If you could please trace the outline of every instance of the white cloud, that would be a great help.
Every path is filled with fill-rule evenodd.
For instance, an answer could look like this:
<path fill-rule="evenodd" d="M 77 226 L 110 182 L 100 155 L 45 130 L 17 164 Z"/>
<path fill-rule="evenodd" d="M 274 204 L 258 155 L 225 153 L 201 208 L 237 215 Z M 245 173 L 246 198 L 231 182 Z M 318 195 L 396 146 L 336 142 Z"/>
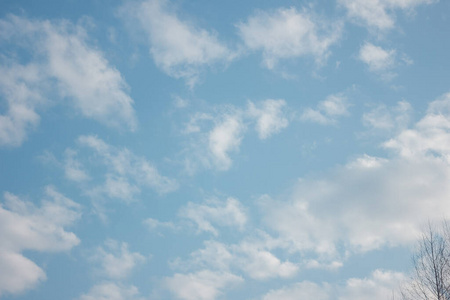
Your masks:
<path fill-rule="evenodd" d="M 46 279 L 45 272 L 32 261 L 23 256 L 22 252 L 26 250 L 32 250 L 46 252 L 68 251 L 80 242 L 74 233 L 66 231 L 65 227 L 72 225 L 80 216 L 80 206 L 59 193 L 53 187 L 46 187 L 46 198 L 38 208 L 31 203 L 20 200 L 17 196 L 9 193 L 4 194 L 5 203 L 0 206 L 0 235 L 2 239 L 0 246 L 0 264 L 2 271 L 0 275 L 0 294 L 16 294 L 32 288 L 40 282 Z"/>
<path fill-rule="evenodd" d="M 6 99 L 8 108 L 5 115 L 0 116 L 0 145 L 19 146 L 26 138 L 28 131 L 36 127 L 40 119 L 37 111 L 50 104 L 49 99 L 54 99 L 56 103 L 68 98 L 79 113 L 85 117 L 93 119 L 109 126 L 119 127 L 126 126 L 133 131 L 137 124 L 133 107 L 133 101 L 127 93 L 128 88 L 119 71 L 110 65 L 101 52 L 88 44 L 88 38 L 84 28 L 78 25 L 74 25 L 67 21 L 56 22 L 31 20 L 24 18 L 10 15 L 0 21 L 0 43 L 10 46 L 16 46 L 10 57 L 3 56 L 0 65 L 0 93 Z M 16 61 L 17 49 L 21 49 L 30 55 L 32 61 L 27 64 L 22 64 Z"/>
<path fill-rule="evenodd" d="M 140 22 L 140 27 L 147 33 L 150 44 L 150 53 L 157 66 L 170 76 L 177 78 L 184 78 L 189 86 L 193 86 L 196 82 L 202 70 L 206 67 L 219 63 L 226 63 L 232 60 L 236 56 L 233 52 L 217 38 L 217 34 L 180 19 L 164 0 L 150 0 L 131 5 L 125 6 L 123 9 L 126 18 L 136 19 Z"/>
<path fill-rule="evenodd" d="M 84 181 L 89 179 L 89 176 L 83 168 L 82 164 L 80 162 L 76 157 L 78 153 L 74 150 L 69 148 L 65 150 L 64 155 L 65 156 L 64 163 L 64 170 L 66 178 L 73 181 L 80 182 Z"/>
<path fill-rule="evenodd" d="M 102 194 L 107 195 L 108 197 L 121 199 L 128 202 L 134 200 L 136 195 L 140 193 L 141 187 L 149 187 L 161 194 L 169 193 L 177 189 L 178 185 L 176 181 L 159 174 L 158 170 L 148 161 L 143 157 L 137 156 L 126 148 L 120 149 L 106 143 L 102 140 L 94 136 L 80 136 L 78 139 L 79 144 L 87 147 L 93 150 L 99 159 L 98 162 L 106 166 L 105 182 L 102 186 L 96 187 L 93 191 L 95 195 Z"/>
<path fill-rule="evenodd" d="M 178 96 L 175 96 L 173 101 L 173 105 L 178 109 L 182 109 L 188 107 L 190 103 L 189 100 L 182 98 Z"/>
<path fill-rule="evenodd" d="M 204 241 L 204 247 L 191 253 L 189 259 L 185 260 L 178 258 L 171 262 L 171 267 L 186 271 L 211 270 L 215 272 L 226 272 L 239 271 L 256 280 L 264 280 L 277 277 L 286 278 L 294 276 L 300 270 L 298 265 L 288 261 L 282 261 L 270 251 L 276 243 L 263 233 L 261 238 L 256 238 L 261 235 L 259 231 L 257 235 L 250 235 L 237 244 L 225 244 L 214 240 Z M 226 201 L 210 200 L 203 204 L 195 204 L 191 202 L 179 210 L 179 217 L 186 219 L 194 223 L 197 227 L 199 232 L 209 232 L 218 237 L 219 231 L 215 226 L 228 227 L 236 228 L 241 231 L 246 230 L 247 218 L 245 208 L 236 200 L 229 197 Z M 148 219 L 149 225 L 156 227 L 166 227 L 172 229 L 178 229 L 182 227 L 177 224 L 162 222 L 152 219 Z"/>
<path fill-rule="evenodd" d="M 120 243 L 114 240 L 108 240 L 105 242 L 106 250 L 102 247 L 97 248 L 95 254 L 91 259 L 100 263 L 101 267 L 98 271 L 102 275 L 107 277 L 111 279 L 122 279 L 128 277 L 131 272 L 136 266 L 136 265 L 144 263 L 147 260 L 144 256 L 137 252 L 130 252 L 128 249 L 128 245 L 124 242 Z"/>
<path fill-rule="evenodd" d="M 225 171 L 231 168 L 232 164 L 231 153 L 238 153 L 246 128 L 242 111 L 231 106 L 217 108 L 214 113 L 196 113 L 190 118 L 189 122 L 185 124 L 182 132 L 190 137 L 190 141 L 187 148 L 184 151 L 184 165 L 188 173 L 193 174 L 200 168 L 213 169 Z"/>
<path fill-rule="evenodd" d="M 43 67 L 40 71 L 40 76 L 44 75 L 56 79 L 60 87 L 60 93 L 64 96 L 71 98 L 84 115 L 110 125 L 119 125 L 115 122 L 124 122 L 133 129 L 135 125 L 134 112 L 132 107 L 133 101 L 125 92 L 128 87 L 118 71 L 109 65 L 101 52 L 87 44 L 87 34 L 83 27 L 73 25 L 68 22 L 54 23 L 47 21 L 31 21 L 19 17 L 11 16 L 8 20 L 3 20 L 2 25 L 16 27 L 17 38 L 23 37 L 29 38 L 32 45 L 45 53 L 46 58 L 43 62 Z"/>
<path fill-rule="evenodd" d="M 306 261 L 305 266 L 308 269 L 320 269 L 332 271 L 336 270 L 342 267 L 343 266 L 343 262 L 339 261 L 332 261 L 328 263 L 319 262 L 318 260 L 312 259 Z"/>
<path fill-rule="evenodd" d="M 143 300 L 144 298 L 140 297 L 139 294 L 138 288 L 132 285 L 127 286 L 123 284 L 123 280 L 127 278 L 131 272 L 137 265 L 145 263 L 146 259 L 144 256 L 137 252 L 130 252 L 128 249 L 128 244 L 124 242 L 119 242 L 115 240 L 109 239 L 104 242 L 104 247 L 98 247 L 90 258 L 90 260 L 100 265 L 99 268 L 95 269 L 97 273 L 103 277 L 108 279 L 110 281 L 104 281 L 96 284 L 90 289 L 88 293 L 82 295 L 77 299 L 82 300 Z"/>
<path fill-rule="evenodd" d="M 220 242 L 211 240 L 203 242 L 206 246 L 191 253 L 190 259 L 184 262 L 178 259 L 173 264 L 173 266 L 188 269 L 210 269 L 225 272 L 230 272 L 231 270 L 240 271 L 251 278 L 258 280 L 264 280 L 277 277 L 288 278 L 297 274 L 300 266 L 288 261 L 282 261 L 267 249 L 267 245 L 260 245 L 260 243 L 245 239 L 237 244 L 232 244 L 228 245 Z"/>
<path fill-rule="evenodd" d="M 305 109 L 300 118 L 303 121 L 307 121 L 321 124 L 323 125 L 334 124 L 337 122 L 337 118 L 348 115 L 349 114 L 348 110 L 349 104 L 347 99 L 344 95 L 340 94 L 334 94 L 329 96 L 324 100 L 319 103 L 316 109 L 309 108 Z"/>
<path fill-rule="evenodd" d="M 229 198 L 225 201 L 222 201 L 213 199 L 208 201 L 204 204 L 198 204 L 190 202 L 179 211 L 179 216 L 193 222 L 197 227 L 199 232 L 209 232 L 217 236 L 219 233 L 217 229 L 212 225 L 215 224 L 222 226 L 236 227 L 238 229 L 242 230 L 247 222 L 247 217 L 245 209 L 239 201 L 233 198 Z"/>
<path fill-rule="evenodd" d="M 212 240 L 207 240 L 202 243 L 204 243 L 204 247 L 196 250 L 190 254 L 190 258 L 186 261 L 182 261 L 181 259 L 177 258 L 172 264 L 173 267 L 176 267 L 184 270 L 189 269 L 209 269 L 229 272 L 233 262 L 235 262 L 236 257 L 232 251 L 231 247 L 225 244 L 218 241 Z"/>
<path fill-rule="evenodd" d="M 70 98 L 76 107 L 84 116 L 101 122 L 107 125 L 120 128 L 124 124 L 132 130 L 136 128 L 137 123 L 133 106 L 133 101 L 127 93 L 128 88 L 119 71 L 110 65 L 101 52 L 88 46 L 85 41 L 85 34 L 81 28 L 77 28 L 78 32 L 74 35 L 69 33 L 67 29 L 53 26 L 49 30 L 45 47 L 48 54 L 48 67 L 50 75 L 58 80 L 61 96 Z"/>
<path fill-rule="evenodd" d="M 19 253 L 2 249 L 0 251 L 0 267 L 2 271 L 0 274 L 0 296 L 4 294 L 18 294 L 22 292 L 35 287 L 39 283 L 47 279 L 44 271 L 38 266 L 36 264 Z"/>
<path fill-rule="evenodd" d="M 292 243 L 288 248 L 300 251 L 314 251 L 320 260 L 334 260 L 338 252 L 336 245 L 341 242 L 345 244 L 348 253 L 375 249 L 385 246 L 405 245 L 415 241 L 423 222 L 427 219 L 433 220 L 442 218 L 442 214 L 450 211 L 450 207 L 445 200 L 449 190 L 445 182 L 450 179 L 450 170 L 441 159 L 401 160 L 378 161 L 374 164 L 361 158 L 362 163 L 353 162 L 346 167 L 339 168 L 321 180 L 302 180 L 297 186 L 297 191 L 289 202 L 269 201 L 264 207 L 266 211 L 266 223 L 278 233 L 280 237 Z"/>
<path fill-rule="evenodd" d="M 396 106 L 389 108 L 382 104 L 377 106 L 370 111 L 363 114 L 362 120 L 364 125 L 374 130 L 390 131 L 395 130 L 399 131 L 405 129 L 409 125 L 410 117 L 412 111 L 412 107 L 408 102 L 404 101 L 399 101 Z"/>
<path fill-rule="evenodd" d="M 396 289 L 402 283 L 406 280 L 406 276 L 402 273 L 389 271 L 375 270 L 369 278 L 351 278 L 346 282 L 346 286 L 341 289 L 339 300 L 368 300 L 391 299 Z"/>
<path fill-rule="evenodd" d="M 273 134 L 280 132 L 284 128 L 288 126 L 289 122 L 284 113 L 283 109 L 286 105 L 285 101 L 281 99 L 277 100 L 268 99 L 257 104 L 252 103 L 254 102 L 249 101 L 248 106 L 248 113 L 250 117 L 256 119 L 256 129 L 258 133 L 260 139 L 265 139 L 269 137 Z"/>
<path fill-rule="evenodd" d="M 233 161 L 231 155 L 238 152 L 242 141 L 248 132 L 247 129 L 249 125 L 254 123 L 256 131 L 260 139 L 266 139 L 286 128 L 289 124 L 286 101 L 281 99 L 278 100 L 269 99 L 257 102 L 249 101 L 246 109 L 229 105 L 219 106 L 213 107 L 212 112 L 198 112 L 192 115 L 188 122 L 184 123 L 182 133 L 193 137 L 185 151 L 185 158 L 184 162 L 186 170 L 192 174 L 200 167 L 224 171 L 228 170 L 232 167 Z"/>
<path fill-rule="evenodd" d="M 143 223 L 149 230 L 154 231 L 160 228 L 164 228 L 175 231 L 180 229 L 180 227 L 175 224 L 171 222 L 162 222 L 156 219 L 152 218 L 148 218 L 144 220 Z"/>
<path fill-rule="evenodd" d="M 305 281 L 299 282 L 282 288 L 277 290 L 272 290 L 262 297 L 263 300 L 274 300 L 283 299 L 288 300 L 307 299 L 330 300 L 328 299 L 349 300 L 364 300 L 391 299 L 393 295 L 399 296 L 395 290 L 406 278 L 405 274 L 396 272 L 379 270 L 375 270 L 368 278 L 351 278 L 346 281 L 344 285 L 324 283 L 318 284 L 313 282 Z"/>
<path fill-rule="evenodd" d="M 236 263 L 239 268 L 240 268 L 253 279 L 264 280 L 264 279 L 280 277 L 283 278 L 288 278 L 296 275 L 299 269 L 298 265 L 295 264 L 288 261 L 283 262 L 268 250 L 262 249 L 253 243 L 243 242 L 235 247 L 234 247 Z"/>
<path fill-rule="evenodd" d="M 326 263 L 356 252 L 372 250 L 387 246 L 409 245 L 414 242 L 421 231 L 423 223 L 427 221 L 439 220 L 450 213 L 450 205 L 448 201 L 450 173 L 450 96 L 447 94 L 430 104 L 427 114 L 411 129 L 406 129 L 384 144 L 385 148 L 393 150 L 394 154 L 390 159 L 372 157 L 365 155 L 351 161 L 344 166 L 337 167 L 320 178 L 313 179 L 303 178 L 297 183 L 291 196 L 287 199 L 274 200 L 264 196 L 259 202 L 264 212 L 264 221 L 286 243 L 284 247 L 292 251 L 315 252 L 320 263 Z M 345 251 L 337 248 L 337 244 L 344 245 Z"/>
<path fill-rule="evenodd" d="M 392 49 L 390 50 L 386 50 L 380 47 L 374 45 L 370 43 L 365 43 L 360 49 L 359 56 L 358 58 L 363 62 L 368 65 L 370 71 L 377 72 L 381 73 L 389 70 L 393 68 L 396 62 L 395 59 L 396 51 Z"/>
<path fill-rule="evenodd" d="M 277 300 L 281 299 L 286 300 L 309 299 L 326 300 L 330 299 L 330 289 L 328 285 L 321 286 L 317 284 L 312 282 L 304 281 L 291 286 L 276 290 L 272 290 L 268 293 L 261 299 L 266 300 Z"/>
<path fill-rule="evenodd" d="M 218 122 L 214 128 L 209 132 L 208 141 L 209 150 L 213 157 L 213 161 L 217 168 L 221 170 L 227 170 L 231 167 L 232 161 L 229 156 L 229 152 L 238 151 L 242 139 L 242 135 L 245 128 L 239 115 L 225 115 L 222 120 Z"/>
<path fill-rule="evenodd" d="M 138 296 L 139 294 L 137 287 L 133 286 L 126 286 L 119 284 L 111 282 L 103 282 L 92 287 L 90 291 L 86 294 L 82 295 L 78 300 L 143 300 L 144 298 Z"/>
<path fill-rule="evenodd" d="M 361 23 L 371 29 L 385 30 L 392 29 L 395 25 L 395 11 L 397 10 L 410 11 L 420 4 L 430 4 L 437 1 L 431 0 L 339 0 L 339 4 L 343 6 L 347 9 L 348 16 L 349 18 Z"/>
<path fill-rule="evenodd" d="M 182 274 L 178 273 L 171 277 L 165 278 L 164 283 L 167 289 L 169 289 L 178 299 L 191 300 L 214 300 L 220 295 L 225 288 L 229 289 L 231 287 L 244 281 L 242 278 L 227 272 L 215 272 L 208 270 L 202 270 L 194 273 Z"/>
<path fill-rule="evenodd" d="M 191 117 L 188 123 L 185 124 L 183 131 L 184 134 L 189 134 L 201 132 L 201 127 L 202 127 L 200 123 L 213 120 L 214 118 L 211 114 L 198 112 Z"/>
<path fill-rule="evenodd" d="M 251 50 L 262 50 L 264 65 L 268 68 L 273 70 L 280 60 L 300 57 L 305 56 L 313 56 L 318 63 L 324 62 L 329 54 L 329 50 L 330 46 L 337 42 L 341 34 L 341 24 L 328 24 L 323 20 L 316 19 L 306 11 L 300 12 L 293 8 L 281 8 L 272 12 L 264 12 L 260 11 L 249 17 L 247 21 L 237 25 L 239 33 L 245 44 Z"/>
<path fill-rule="evenodd" d="M 384 145 L 387 148 L 395 150 L 401 157 L 410 158 L 410 159 L 426 157 L 430 159 L 436 159 L 441 158 L 450 162 L 450 135 L 449 131 L 450 127 L 450 92 L 436 100 L 430 103 L 427 113 L 418 123 L 416 123 L 414 128 L 402 131 L 398 136 L 386 142 Z"/>
<path fill-rule="evenodd" d="M 20 146 L 26 138 L 29 131 L 37 127 L 41 118 L 35 111 L 36 107 L 46 101 L 41 92 L 44 84 L 40 72 L 40 66 L 33 64 L 25 66 L 16 64 L 12 64 L 8 66 L 0 65 L 0 94 L 4 97 L 7 102 L 7 111 L 4 115 L 0 115 L 0 146 L 6 145 L 13 146 Z"/>

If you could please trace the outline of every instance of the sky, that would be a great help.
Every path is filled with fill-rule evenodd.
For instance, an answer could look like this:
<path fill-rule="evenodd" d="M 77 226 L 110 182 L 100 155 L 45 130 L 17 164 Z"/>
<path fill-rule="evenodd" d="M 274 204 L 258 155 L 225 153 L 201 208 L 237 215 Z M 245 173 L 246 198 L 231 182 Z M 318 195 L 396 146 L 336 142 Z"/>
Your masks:
<path fill-rule="evenodd" d="M 357 300 L 392 299 L 409 280 L 415 244 L 428 223 L 437 224 L 450 215 L 450 1 L 440 0 L 292 0 L 229 1 L 207 0 L 1 0 L 0 9 L 0 299 L 149 300 L 273 300 L 277 299 Z"/>

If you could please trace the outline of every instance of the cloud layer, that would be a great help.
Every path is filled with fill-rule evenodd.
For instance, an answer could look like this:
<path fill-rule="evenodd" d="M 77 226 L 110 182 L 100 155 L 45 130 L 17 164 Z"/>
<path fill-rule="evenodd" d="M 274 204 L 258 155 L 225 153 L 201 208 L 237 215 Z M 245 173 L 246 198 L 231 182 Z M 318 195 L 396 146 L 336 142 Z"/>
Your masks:
<path fill-rule="evenodd" d="M 427 114 L 411 129 L 404 129 L 396 136 L 383 144 L 385 148 L 394 150 L 396 155 L 388 159 L 366 155 L 361 156 L 340 167 L 335 168 L 322 178 L 312 179 L 304 178 L 299 180 L 291 197 L 284 200 L 274 200 L 266 196 L 261 198 L 260 204 L 265 214 L 265 223 L 278 233 L 280 238 L 290 243 L 289 249 L 297 251 L 314 251 L 319 259 L 330 259 L 345 255 L 338 250 L 337 244 L 345 245 L 346 251 L 363 252 L 387 246 L 407 245 L 415 241 L 426 220 L 439 220 L 450 212 L 447 196 L 450 191 L 446 183 L 450 177 L 450 168 L 448 159 L 449 145 L 448 123 L 450 98 L 447 94 L 430 104 Z"/>

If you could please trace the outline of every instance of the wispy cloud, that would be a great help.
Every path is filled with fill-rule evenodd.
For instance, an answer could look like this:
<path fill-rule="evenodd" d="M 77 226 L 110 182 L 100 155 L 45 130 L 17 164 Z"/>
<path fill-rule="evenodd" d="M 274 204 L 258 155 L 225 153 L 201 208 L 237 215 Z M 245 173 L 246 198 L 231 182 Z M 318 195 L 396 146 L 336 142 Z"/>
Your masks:
<path fill-rule="evenodd" d="M 218 63 L 226 63 L 232 60 L 236 54 L 232 51 L 222 42 L 218 38 L 216 33 L 199 27 L 191 23 L 180 19 L 174 10 L 167 1 L 161 0 L 149 0 L 132 4 L 128 4 L 123 7 L 121 11 L 124 18 L 137 18 L 141 27 L 147 35 L 150 46 L 150 53 L 157 66 L 170 76 L 177 78 L 184 78 L 187 84 L 192 87 L 197 82 L 202 71 L 206 68 Z"/>
<path fill-rule="evenodd" d="M 32 64 L 25 66 L 12 63 L 9 65 L 0 65 L 0 92 L 6 100 L 8 109 L 5 114 L 0 115 L 0 146 L 8 145 L 9 146 L 20 146 L 27 137 L 28 132 L 36 128 L 40 121 L 40 117 L 35 109 L 47 101 L 45 98 L 42 91 L 45 85 L 40 74 L 40 66 Z"/>
<path fill-rule="evenodd" d="M 305 109 L 299 118 L 303 121 L 307 121 L 322 124 L 322 125 L 335 124 L 338 118 L 349 115 L 348 109 L 350 105 L 347 99 L 347 97 L 342 94 L 334 94 L 328 96 L 324 101 L 319 102 L 316 109 L 310 108 Z"/>
<path fill-rule="evenodd" d="M 218 230 L 212 224 L 217 224 L 221 226 L 230 226 L 242 230 L 247 222 L 247 216 L 243 205 L 237 200 L 233 198 L 228 198 L 226 201 L 210 200 L 203 204 L 198 204 L 190 202 L 179 211 L 179 216 L 193 222 L 197 227 L 199 232 L 209 232 L 216 236 L 219 234 Z"/>
<path fill-rule="evenodd" d="M 57 166 L 63 170 L 66 179 L 75 183 L 81 189 L 82 194 L 91 198 L 94 212 L 104 221 L 107 221 L 106 202 L 110 200 L 119 200 L 128 204 L 138 200 L 143 190 L 147 189 L 151 189 L 159 195 L 164 195 L 172 192 L 178 189 L 179 185 L 176 180 L 160 174 L 156 166 L 146 158 L 135 154 L 125 147 L 120 148 L 109 144 L 96 136 L 90 135 L 79 136 L 76 142 L 76 147 L 66 148 L 61 159 L 56 158 L 53 154 L 47 152 L 44 156 L 43 160 Z"/>
<path fill-rule="evenodd" d="M 178 185 L 176 181 L 167 177 L 160 175 L 157 169 L 148 160 L 143 157 L 137 156 L 126 148 L 117 148 L 104 142 L 104 141 L 95 136 L 81 136 L 77 139 L 80 145 L 90 148 L 100 160 L 107 170 L 105 174 L 106 180 L 104 185 L 98 189 L 94 189 L 107 195 L 113 198 L 118 198 L 126 201 L 130 201 L 134 199 L 134 195 L 140 192 L 140 188 L 147 186 L 162 194 L 171 192 L 177 189 Z"/>
<path fill-rule="evenodd" d="M 250 16 L 247 21 L 237 24 L 239 34 L 247 48 L 253 51 L 262 50 L 264 65 L 269 69 L 275 68 L 278 63 L 283 60 L 307 56 L 313 57 L 319 64 L 324 62 L 329 54 L 329 49 L 333 44 L 337 42 L 341 35 L 341 24 L 337 23 L 331 24 L 325 21 L 315 17 L 310 13 L 306 11 L 299 11 L 295 8 L 280 8 L 271 12 L 259 11 Z"/>
<path fill-rule="evenodd" d="M 99 265 L 94 270 L 103 280 L 93 285 L 89 291 L 78 298 L 80 300 L 95 300 L 99 299 L 110 300 L 145 300 L 139 294 L 138 288 L 133 285 L 124 284 L 124 280 L 129 277 L 134 268 L 138 265 L 146 262 L 146 258 L 141 254 L 137 252 L 130 252 L 127 243 L 109 239 L 104 242 L 104 245 L 100 246 L 96 249 L 91 257 L 89 257 L 89 261 Z"/>
<path fill-rule="evenodd" d="M 247 226 L 247 210 L 237 199 L 229 198 L 225 202 L 213 201 L 207 201 L 202 204 L 189 203 L 179 211 L 180 224 L 186 220 L 194 223 L 200 232 L 210 232 L 216 239 L 219 235 L 219 231 L 226 228 L 237 229 L 242 238 L 238 243 L 227 244 L 216 240 L 208 240 L 204 242 L 204 247 L 192 252 L 187 259 L 176 258 L 171 264 L 173 268 L 184 271 L 195 272 L 203 270 L 209 270 L 215 272 L 234 274 L 243 278 L 248 277 L 255 280 L 265 280 L 269 278 L 286 278 L 293 277 L 299 270 L 299 264 L 281 260 L 272 253 L 273 249 L 279 247 L 278 243 L 265 233 Z M 177 224 L 171 226 L 182 227 Z"/>
<path fill-rule="evenodd" d="M 408 0 L 404 1 L 400 0 L 375 0 L 371 1 L 363 0 L 339 0 L 338 3 L 344 7 L 347 11 L 348 16 L 350 19 L 362 24 L 372 30 L 374 29 L 384 31 L 394 28 L 395 24 L 396 11 L 400 10 L 408 12 L 412 10 L 417 6 L 423 4 L 430 4 L 437 1 L 433 0 Z"/>
<path fill-rule="evenodd" d="M 64 160 L 63 165 L 65 176 L 68 179 L 72 181 L 78 182 L 82 182 L 88 180 L 89 180 L 89 176 L 87 172 L 82 164 L 77 157 L 78 153 L 74 150 L 69 148 L 67 148 L 64 153 Z"/>
<path fill-rule="evenodd" d="M 145 262 L 146 258 L 138 252 L 130 252 L 128 249 L 128 244 L 124 242 L 120 243 L 118 241 L 109 239 L 110 240 L 105 241 L 105 247 L 98 247 L 93 256 L 92 255 L 92 260 L 99 263 L 101 265 L 97 272 L 101 275 L 111 279 L 122 279 L 128 277 L 131 272 L 136 266 Z"/>
<path fill-rule="evenodd" d="M 388 107 L 383 104 L 378 105 L 370 110 L 370 111 L 363 114 L 362 118 L 363 124 L 371 130 L 378 131 L 394 132 L 406 129 L 409 124 L 411 116 L 412 110 L 411 104 L 405 101 L 401 101 L 397 103 L 397 105 L 392 107 Z"/>

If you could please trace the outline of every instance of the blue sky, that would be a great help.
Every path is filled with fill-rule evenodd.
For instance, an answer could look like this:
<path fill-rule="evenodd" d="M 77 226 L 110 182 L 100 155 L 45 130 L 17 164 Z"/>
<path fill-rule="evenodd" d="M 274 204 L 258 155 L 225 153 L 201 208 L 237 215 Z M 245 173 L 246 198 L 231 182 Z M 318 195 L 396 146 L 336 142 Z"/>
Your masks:
<path fill-rule="evenodd" d="M 177 299 L 186 300 L 243 299 L 316 299 L 323 300 L 390 299 L 409 279 L 411 251 L 427 222 L 439 222 L 450 214 L 450 169 L 450 1 L 419 0 L 255 1 L 127 1 L 55 1 L 3 0 L 0 9 L 0 299 L 66 299 L 89 300 Z"/>

